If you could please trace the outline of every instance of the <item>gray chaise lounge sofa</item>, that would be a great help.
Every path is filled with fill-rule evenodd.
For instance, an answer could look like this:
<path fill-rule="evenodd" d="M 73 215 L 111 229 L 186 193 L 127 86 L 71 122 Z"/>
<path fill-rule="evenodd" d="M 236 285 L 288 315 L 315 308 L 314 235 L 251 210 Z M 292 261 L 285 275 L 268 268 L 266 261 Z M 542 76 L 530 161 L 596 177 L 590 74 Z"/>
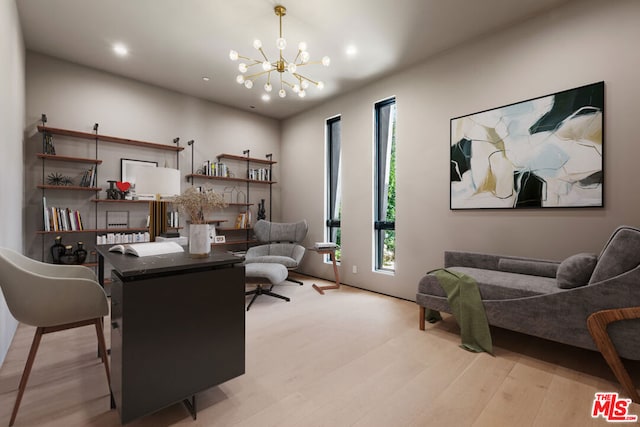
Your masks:
<path fill-rule="evenodd" d="M 450 251 L 445 252 L 445 268 L 462 272 L 474 278 L 477 282 L 489 324 L 511 330 L 591 350 L 600 350 L 627 393 L 636 402 L 640 402 L 640 398 L 618 356 L 640 361 L 640 274 L 640 230 L 625 225 L 616 229 L 599 255 L 577 254 L 561 262 L 486 254 Z M 420 329 L 425 330 L 425 308 L 451 313 L 446 296 L 434 275 L 427 274 L 420 280 L 416 300 L 420 310 Z"/>

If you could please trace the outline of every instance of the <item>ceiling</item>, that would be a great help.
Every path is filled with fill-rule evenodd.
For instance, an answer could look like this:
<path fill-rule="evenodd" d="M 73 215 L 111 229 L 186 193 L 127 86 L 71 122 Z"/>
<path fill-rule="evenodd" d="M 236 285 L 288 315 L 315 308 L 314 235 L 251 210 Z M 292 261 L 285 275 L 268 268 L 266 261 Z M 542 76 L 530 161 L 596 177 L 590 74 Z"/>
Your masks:
<path fill-rule="evenodd" d="M 408 67 L 452 47 L 550 10 L 568 0 L 281 0 L 16 0 L 26 45 L 28 49 L 207 100 L 282 120 L 339 94 L 355 89 L 383 76 Z M 261 39 L 270 61 L 276 54 L 275 42 L 279 29 L 278 18 L 272 9 L 281 2 L 288 10 L 283 20 L 283 35 L 289 43 L 284 56 L 290 59 L 295 55 L 298 42 L 306 41 L 312 62 L 326 55 L 331 58 L 331 66 L 307 65 L 303 74 L 326 85 L 321 91 L 312 86 L 303 100 L 290 91 L 284 100 L 277 96 L 277 86 L 267 102 L 261 100 L 263 78 L 250 90 L 235 82 L 239 64 L 228 59 L 231 48 L 248 57 L 259 57 L 252 45 L 255 38 Z M 112 45 L 119 41 L 129 48 L 128 56 L 119 57 L 112 53 Z M 355 46 L 357 53 L 350 55 L 346 53 L 347 46 Z"/>

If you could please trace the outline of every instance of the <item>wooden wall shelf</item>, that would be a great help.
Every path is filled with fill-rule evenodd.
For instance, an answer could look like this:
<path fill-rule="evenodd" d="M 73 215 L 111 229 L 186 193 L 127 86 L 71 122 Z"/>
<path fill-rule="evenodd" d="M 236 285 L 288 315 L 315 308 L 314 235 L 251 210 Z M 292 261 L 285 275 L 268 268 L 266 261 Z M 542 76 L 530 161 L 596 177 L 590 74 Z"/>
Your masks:
<path fill-rule="evenodd" d="M 91 199 L 91 202 L 98 203 L 145 203 L 149 204 L 150 200 L 137 200 L 117 199 L 97 199 L 93 198 L 95 199 Z"/>
<path fill-rule="evenodd" d="M 43 133 L 48 133 L 54 135 L 68 136 L 77 138 L 95 140 L 96 138 L 101 141 L 109 142 L 127 145 L 143 147 L 178 152 L 184 150 L 184 147 L 169 145 L 155 143 L 111 136 L 65 129 L 48 127 L 39 125 L 38 130 Z"/>
<path fill-rule="evenodd" d="M 220 154 L 216 157 L 219 159 L 225 159 L 245 161 L 250 161 L 251 163 L 255 163 L 271 165 L 278 163 L 275 161 L 264 159 L 249 157 L 230 154 L 226 154 L 222 153 L 224 154 Z"/>
<path fill-rule="evenodd" d="M 102 190 L 102 188 L 94 187 L 72 186 L 49 185 L 39 185 L 36 187 L 40 189 L 53 190 L 68 190 L 91 191 L 96 192 Z"/>
<path fill-rule="evenodd" d="M 278 183 L 274 181 L 258 180 L 252 180 L 245 178 L 226 177 L 218 176 L 211 176 L 200 174 L 186 174 L 187 181 L 194 178 L 200 178 L 216 180 L 225 181 L 242 182 L 246 183 L 265 184 L 275 184 Z"/>
<path fill-rule="evenodd" d="M 242 231 L 253 230 L 253 228 L 251 227 L 244 228 L 226 227 L 216 227 L 216 230 L 229 232 L 232 231 Z"/>
<path fill-rule="evenodd" d="M 81 163 L 102 164 L 102 160 L 93 158 L 83 158 L 67 156 L 56 155 L 37 153 L 37 158 L 43 159 L 59 161 L 74 162 Z"/>
<path fill-rule="evenodd" d="M 120 228 L 116 229 L 112 228 L 108 229 L 104 228 L 105 229 L 94 229 L 72 230 L 68 230 L 64 231 L 60 230 L 56 231 L 46 231 L 42 230 L 35 232 L 38 234 L 63 234 L 76 233 L 99 233 L 122 232 L 126 233 L 129 232 L 139 232 L 148 231 L 148 227 L 143 227 L 139 228 Z"/>
<path fill-rule="evenodd" d="M 92 202 L 87 207 L 83 196 L 83 205 L 77 208 L 83 210 L 85 228 L 81 230 L 55 230 L 46 223 L 51 215 L 44 212 L 42 226 L 43 230 L 36 230 L 36 234 L 41 236 L 42 262 L 47 260 L 46 242 L 53 236 L 75 233 L 82 233 L 95 236 L 111 233 L 121 233 L 126 234 L 149 232 L 149 227 L 105 228 L 108 223 L 99 221 L 98 212 L 111 209 L 126 211 L 134 210 L 139 211 L 149 205 L 149 200 L 101 199 L 99 193 L 104 188 L 97 187 L 98 171 L 103 163 L 99 156 L 100 148 L 104 147 L 104 143 L 113 143 L 123 145 L 119 150 L 130 151 L 134 147 L 150 150 L 160 150 L 174 154 L 176 158 L 176 167 L 179 166 L 179 153 L 185 149 L 177 144 L 179 138 L 164 144 L 98 134 L 98 122 L 93 127 L 93 132 L 85 132 L 46 126 L 46 114 L 42 114 L 42 123 L 36 127 L 42 136 L 42 147 L 35 156 L 42 161 L 42 174 L 40 182 L 36 187 L 42 191 L 43 208 L 47 205 L 51 208 L 64 199 L 58 190 L 94 192 L 87 197 Z M 90 177 L 92 186 L 68 185 L 48 185 L 46 173 L 51 171 L 52 167 L 49 161 L 59 162 L 86 163 L 91 173 Z M 72 156 L 80 151 L 75 151 L 82 143 L 95 150 L 95 157 L 91 158 Z M 64 144 L 58 147 L 64 149 L 56 155 L 53 144 L 53 136 L 60 136 Z M 87 235 L 80 238 L 88 242 L 87 249 L 95 248 L 95 240 Z M 49 190 L 56 190 L 49 201 L 46 192 Z M 95 267 L 96 263 L 86 263 L 87 266 Z M 75 221 L 70 221 L 70 228 L 75 226 Z M 174 228 L 168 227 L 169 230 L 178 230 L 183 227 Z M 145 223 L 136 221 L 133 225 L 140 225 Z M 86 171 L 81 182 L 85 184 Z M 73 169 L 81 169 L 76 164 Z M 58 208 L 67 211 L 71 208 Z M 54 226 L 63 228 L 59 223 Z M 48 227 L 51 231 L 44 231 Z M 70 203 L 79 204 L 73 201 Z"/>

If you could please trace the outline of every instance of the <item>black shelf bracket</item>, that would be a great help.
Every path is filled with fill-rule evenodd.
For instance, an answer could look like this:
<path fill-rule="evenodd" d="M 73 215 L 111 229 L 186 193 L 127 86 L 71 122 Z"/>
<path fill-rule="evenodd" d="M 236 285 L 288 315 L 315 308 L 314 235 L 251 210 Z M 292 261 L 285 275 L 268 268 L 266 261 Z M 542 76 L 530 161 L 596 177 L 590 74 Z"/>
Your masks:
<path fill-rule="evenodd" d="M 180 170 L 179 161 L 179 156 L 180 152 L 178 151 L 176 151 L 176 169 Z M 179 143 L 180 138 L 178 137 L 177 137 L 173 139 L 173 143 L 178 147 L 180 146 Z"/>
<path fill-rule="evenodd" d="M 272 188 L 273 184 L 271 182 L 269 185 L 269 221 L 273 220 L 272 219 L 272 202 L 273 198 L 272 193 Z M 269 165 L 269 177 L 270 181 L 273 181 L 272 166 L 274 165 L 271 163 Z M 273 153 L 270 153 L 265 156 L 269 161 L 269 162 L 272 162 Z"/>
<path fill-rule="evenodd" d="M 194 149 L 193 144 L 194 146 L 194 140 L 192 139 L 187 142 L 187 145 L 191 147 L 191 175 L 195 174 L 194 173 Z M 192 175 L 189 179 L 191 183 L 192 187 L 194 183 L 194 181 L 193 176 Z"/>

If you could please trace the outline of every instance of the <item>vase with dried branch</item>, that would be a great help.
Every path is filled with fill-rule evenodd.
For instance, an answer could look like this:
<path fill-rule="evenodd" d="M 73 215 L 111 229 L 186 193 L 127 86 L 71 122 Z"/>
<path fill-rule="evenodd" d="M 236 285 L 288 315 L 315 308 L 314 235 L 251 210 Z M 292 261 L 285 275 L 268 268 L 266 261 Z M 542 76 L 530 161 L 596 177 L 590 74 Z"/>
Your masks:
<path fill-rule="evenodd" d="M 172 199 L 173 204 L 181 211 L 185 214 L 187 219 L 190 223 L 189 228 L 189 251 L 192 256 L 197 257 L 208 257 L 211 250 L 211 244 L 209 234 L 209 226 L 207 223 L 207 214 L 215 209 L 228 206 L 223 197 L 212 189 L 207 189 L 203 191 L 199 191 L 193 187 L 189 187 L 185 192 L 180 195 L 176 196 Z"/>

